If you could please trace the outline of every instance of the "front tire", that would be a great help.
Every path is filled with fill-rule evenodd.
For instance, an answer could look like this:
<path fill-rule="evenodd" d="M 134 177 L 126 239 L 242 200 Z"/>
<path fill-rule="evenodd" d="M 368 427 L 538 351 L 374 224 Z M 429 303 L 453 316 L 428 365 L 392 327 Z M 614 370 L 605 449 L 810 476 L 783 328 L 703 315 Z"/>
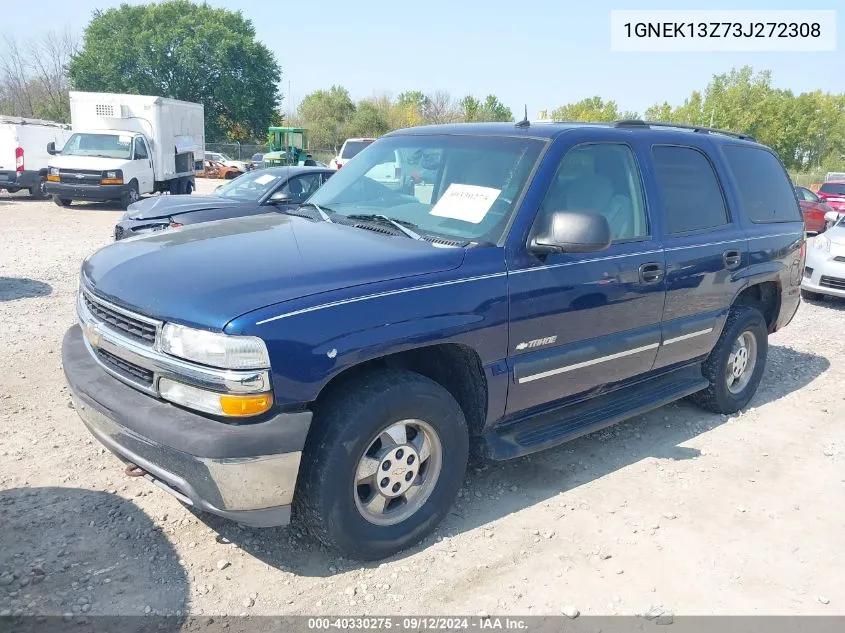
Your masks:
<path fill-rule="evenodd" d="M 691 399 L 704 409 L 717 413 L 728 414 L 734 413 L 746 406 L 756 392 L 765 368 L 768 346 L 768 331 L 764 317 L 758 309 L 745 306 L 736 306 L 731 309 L 720 337 L 703 366 L 703 373 L 710 383 L 707 389 L 693 395 Z"/>
<path fill-rule="evenodd" d="M 468 456 L 468 433 L 464 414 L 452 395 L 439 384 L 415 372 L 383 370 L 366 374 L 349 381 L 318 405 L 314 423 L 305 448 L 294 501 L 294 514 L 318 540 L 348 557 L 361 560 L 373 560 L 387 557 L 420 541 L 432 532 L 448 512 L 464 479 Z"/>
<path fill-rule="evenodd" d="M 130 183 L 129 188 L 124 193 L 121 199 L 121 204 L 124 209 L 126 209 L 132 204 L 139 201 L 140 197 L 137 181 L 133 180 Z"/>

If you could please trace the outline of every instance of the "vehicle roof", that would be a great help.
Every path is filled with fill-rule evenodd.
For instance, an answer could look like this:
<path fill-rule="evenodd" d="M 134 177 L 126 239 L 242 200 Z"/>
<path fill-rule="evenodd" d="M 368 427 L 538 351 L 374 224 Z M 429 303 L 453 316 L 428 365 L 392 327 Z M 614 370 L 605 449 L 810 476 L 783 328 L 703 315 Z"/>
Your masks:
<path fill-rule="evenodd" d="M 279 166 L 273 167 L 261 168 L 253 170 L 248 173 L 265 172 L 272 173 L 278 175 L 286 175 L 290 176 L 316 172 L 333 171 L 333 170 L 318 166 Z"/>
<path fill-rule="evenodd" d="M 541 121 L 522 126 L 512 122 L 460 123 L 421 126 L 393 131 L 384 136 L 449 134 L 456 135 L 502 136 L 513 136 L 531 138 L 553 139 L 574 130 L 593 129 L 616 130 L 620 133 L 660 134 L 663 139 L 674 136 L 680 141 L 692 134 L 701 134 L 718 141 L 742 142 L 759 145 L 754 139 L 744 134 L 702 127 L 684 126 L 678 123 L 677 127 L 669 123 L 653 123 L 637 121 L 607 122 L 572 122 Z"/>

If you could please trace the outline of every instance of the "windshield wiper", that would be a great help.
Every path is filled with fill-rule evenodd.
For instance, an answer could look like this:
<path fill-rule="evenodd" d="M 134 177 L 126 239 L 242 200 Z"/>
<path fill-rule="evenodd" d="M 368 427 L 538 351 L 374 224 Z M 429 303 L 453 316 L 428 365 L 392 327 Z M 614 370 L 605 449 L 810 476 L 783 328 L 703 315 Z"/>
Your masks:
<path fill-rule="evenodd" d="M 346 216 L 346 217 L 353 220 L 362 220 L 366 221 L 388 223 L 408 237 L 416 240 L 425 241 L 424 237 L 407 227 L 412 227 L 417 228 L 417 224 L 402 220 L 397 220 L 381 214 L 357 214 Z"/>
<path fill-rule="evenodd" d="M 333 223 L 333 221 L 325 210 L 316 204 L 312 202 L 303 202 L 298 208 L 307 207 L 312 207 L 319 213 L 322 220 L 329 223 Z"/>

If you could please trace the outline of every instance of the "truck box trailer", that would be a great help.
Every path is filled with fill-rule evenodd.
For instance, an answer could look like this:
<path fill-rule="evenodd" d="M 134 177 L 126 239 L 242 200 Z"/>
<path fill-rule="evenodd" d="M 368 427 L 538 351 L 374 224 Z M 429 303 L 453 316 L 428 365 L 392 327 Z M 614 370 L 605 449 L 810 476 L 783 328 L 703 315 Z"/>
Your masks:
<path fill-rule="evenodd" d="M 62 149 L 50 148 L 56 156 L 50 161 L 47 189 L 59 206 L 67 206 L 74 200 L 120 200 L 125 207 L 138 200 L 141 195 L 151 193 L 190 194 L 195 187 L 195 173 L 202 169 L 205 142 L 204 129 L 204 107 L 199 104 L 161 97 L 104 93 L 70 92 L 72 135 Z"/>

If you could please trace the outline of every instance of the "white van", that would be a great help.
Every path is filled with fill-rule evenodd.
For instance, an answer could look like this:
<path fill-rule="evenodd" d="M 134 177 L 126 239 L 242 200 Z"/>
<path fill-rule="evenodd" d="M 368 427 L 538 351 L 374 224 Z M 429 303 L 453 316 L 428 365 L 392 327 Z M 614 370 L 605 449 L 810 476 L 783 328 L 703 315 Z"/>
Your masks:
<path fill-rule="evenodd" d="M 61 151 L 49 148 L 56 155 L 49 163 L 47 191 L 59 206 L 69 206 L 73 200 L 105 201 L 118 199 L 125 208 L 138 200 L 142 194 L 167 191 L 172 194 L 189 194 L 194 190 L 196 171 L 202 171 L 205 146 L 204 127 L 204 110 L 203 105 L 161 97 L 104 93 L 70 92 L 71 117 L 73 133 Z"/>
<path fill-rule="evenodd" d="M 0 190 L 4 189 L 10 193 L 15 193 L 26 188 L 33 198 L 46 198 L 46 181 L 50 156 L 46 148 L 50 142 L 62 147 L 70 135 L 70 126 L 50 121 L 16 117 L 0 116 Z"/>

